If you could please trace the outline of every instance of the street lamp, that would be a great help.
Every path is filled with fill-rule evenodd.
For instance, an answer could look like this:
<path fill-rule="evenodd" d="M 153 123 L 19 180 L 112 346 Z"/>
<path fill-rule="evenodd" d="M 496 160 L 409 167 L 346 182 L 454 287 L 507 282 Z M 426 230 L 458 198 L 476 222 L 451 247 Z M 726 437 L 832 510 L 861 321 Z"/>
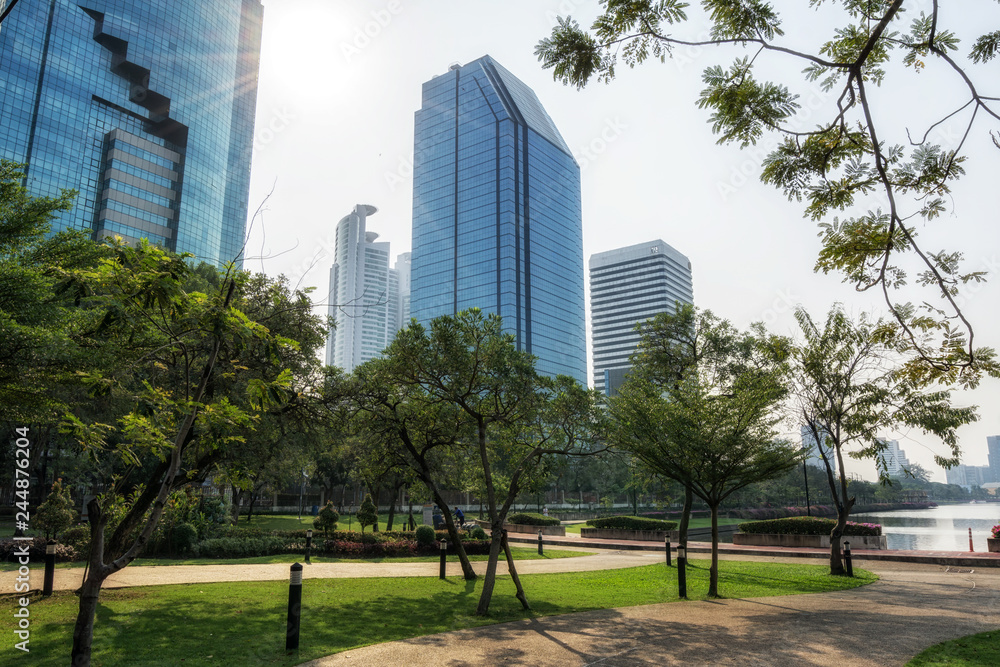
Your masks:
<path fill-rule="evenodd" d="M 301 484 L 300 491 L 300 496 L 298 518 L 301 522 L 301 518 L 303 503 L 303 498 L 306 482 L 308 478 L 308 474 L 305 468 L 302 471 L 303 480 Z"/>

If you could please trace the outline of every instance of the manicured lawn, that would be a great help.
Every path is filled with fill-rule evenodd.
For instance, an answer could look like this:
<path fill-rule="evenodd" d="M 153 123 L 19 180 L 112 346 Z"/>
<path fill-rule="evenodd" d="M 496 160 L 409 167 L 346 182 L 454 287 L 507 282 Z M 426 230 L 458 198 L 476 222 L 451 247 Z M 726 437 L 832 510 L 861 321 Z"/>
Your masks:
<path fill-rule="evenodd" d="M 151 559 L 142 558 L 134 560 L 131 566 L 219 565 L 264 564 L 303 562 L 304 556 L 291 554 L 266 556 L 238 559 L 215 559 L 207 558 L 185 559 Z M 557 559 L 593 555 L 593 552 L 563 550 L 546 548 L 543 556 L 538 556 L 536 548 L 511 546 L 511 550 L 515 560 Z M 376 558 L 366 559 L 313 556 L 310 560 L 315 563 L 334 563 L 357 562 L 379 563 L 386 562 L 439 562 L 439 556 L 418 556 L 402 558 Z M 60 569 L 85 567 L 82 561 L 72 563 L 59 563 L 55 566 Z M 1 563 L 0 571 L 13 571 L 19 568 L 15 563 Z M 471 555 L 470 561 L 488 561 L 488 555 Z M 32 564 L 33 570 L 42 571 L 42 564 Z M 449 555 L 448 562 L 457 562 L 457 556 Z"/>
<path fill-rule="evenodd" d="M 299 519 L 298 515 L 253 515 L 249 524 L 246 523 L 246 517 L 241 515 L 238 526 L 247 526 L 269 530 L 305 530 L 313 527 L 313 518 L 311 514 L 305 514 Z M 360 526 L 353 515 L 341 515 L 338 525 L 338 530 L 351 530 L 360 531 Z M 397 513 L 394 518 L 394 530 L 401 530 L 403 523 L 407 518 L 407 513 L 401 514 Z M 379 530 L 386 530 L 388 514 L 383 512 L 379 517 Z M 414 518 L 419 526 L 422 522 L 422 512 L 414 512 Z M 371 531 L 370 526 L 365 532 Z"/>
<path fill-rule="evenodd" d="M 941 643 L 926 649 L 907 663 L 907 667 L 939 667 L 943 666 L 992 667 L 1000 664 L 1000 630 L 994 630 Z"/>
<path fill-rule="evenodd" d="M 499 577 L 488 619 L 473 616 L 481 582 L 427 578 L 305 580 L 300 653 L 289 657 L 283 651 L 288 586 L 286 582 L 265 582 L 181 585 L 109 590 L 102 593 L 94 639 L 94 666 L 139 665 L 147 667 L 186 665 L 290 665 L 359 646 L 493 623 L 593 609 L 676 601 L 676 569 L 659 564 L 626 569 L 579 573 L 525 575 L 521 577 L 534 610 L 522 613 L 508 577 Z M 721 561 L 720 590 L 728 597 L 754 597 L 842 590 L 875 581 L 873 574 L 858 569 L 856 579 L 828 576 L 825 566 Z M 34 598 L 31 605 L 31 665 L 65 665 L 78 601 L 70 592 L 60 592 L 47 599 Z M 703 598 L 708 584 L 708 561 L 695 560 L 688 572 L 688 589 L 692 599 Z M 14 598 L 0 598 L 0 631 L 11 637 Z"/>

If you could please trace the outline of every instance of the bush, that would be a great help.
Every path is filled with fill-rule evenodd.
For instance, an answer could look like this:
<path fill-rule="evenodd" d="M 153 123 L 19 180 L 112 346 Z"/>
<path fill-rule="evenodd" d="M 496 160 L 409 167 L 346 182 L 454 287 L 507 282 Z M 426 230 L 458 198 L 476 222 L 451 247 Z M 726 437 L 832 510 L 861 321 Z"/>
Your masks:
<path fill-rule="evenodd" d="M 304 552 L 304 542 L 281 537 L 259 537 L 257 538 L 213 538 L 197 543 L 192 550 L 192 555 L 196 557 L 213 558 L 242 558 Z"/>
<path fill-rule="evenodd" d="M 541 514 L 523 512 L 521 513 L 512 514 L 507 517 L 507 522 L 511 524 L 520 525 L 549 526 L 556 526 L 560 525 L 559 519 L 552 517 L 547 517 Z"/>
<path fill-rule="evenodd" d="M 0 561 L 8 563 L 19 563 L 20 558 L 19 553 L 24 546 L 28 545 L 29 562 L 36 563 L 44 563 L 46 553 L 47 539 L 43 537 L 35 537 L 30 541 L 0 541 Z M 76 560 L 76 554 L 72 548 L 64 544 L 57 543 L 55 552 L 56 562 L 68 562 Z"/>
<path fill-rule="evenodd" d="M 75 560 L 85 560 L 88 558 L 90 549 L 90 525 L 82 524 L 70 528 L 64 531 L 61 538 L 61 543 L 72 549 L 75 555 Z"/>
<path fill-rule="evenodd" d="M 70 495 L 70 489 L 62 486 L 61 479 L 57 479 L 53 484 L 50 492 L 43 503 L 38 506 L 32 519 L 32 523 L 35 528 L 39 528 L 45 531 L 45 536 L 55 538 L 63 531 L 71 526 L 77 518 Z"/>
<path fill-rule="evenodd" d="M 744 533 L 789 534 L 806 535 L 829 535 L 837 523 L 834 519 L 819 517 L 792 517 L 779 519 L 741 523 L 737 527 Z M 857 523 L 848 521 L 844 532 L 844 536 L 881 536 L 881 526 L 877 524 Z"/>
<path fill-rule="evenodd" d="M 422 525 L 417 527 L 415 534 L 417 544 L 421 546 L 428 546 L 434 543 L 436 536 L 436 534 L 432 526 Z"/>
<path fill-rule="evenodd" d="M 476 540 L 486 540 L 488 536 L 485 531 L 481 526 L 477 526 L 471 530 L 469 534 L 469 538 Z"/>
<path fill-rule="evenodd" d="M 186 522 L 175 525 L 171 534 L 174 550 L 180 554 L 186 554 L 190 552 L 198 541 L 198 529 L 192 523 Z"/>
<path fill-rule="evenodd" d="M 635 530 L 658 531 L 668 531 L 673 530 L 678 526 L 677 522 L 660 520 L 656 519 L 631 516 L 614 516 L 588 520 L 587 525 L 597 528 Z"/>
<path fill-rule="evenodd" d="M 314 528 L 324 531 L 324 535 L 327 535 L 329 530 L 336 530 L 339 519 L 339 514 L 334 508 L 332 501 L 328 501 L 324 507 L 319 512 L 318 516 L 314 519 L 313 524 Z"/>
<path fill-rule="evenodd" d="M 377 531 L 378 513 L 370 494 L 366 494 L 356 515 L 356 519 L 362 527 L 362 534 L 366 526 L 373 526 L 375 531 Z"/>

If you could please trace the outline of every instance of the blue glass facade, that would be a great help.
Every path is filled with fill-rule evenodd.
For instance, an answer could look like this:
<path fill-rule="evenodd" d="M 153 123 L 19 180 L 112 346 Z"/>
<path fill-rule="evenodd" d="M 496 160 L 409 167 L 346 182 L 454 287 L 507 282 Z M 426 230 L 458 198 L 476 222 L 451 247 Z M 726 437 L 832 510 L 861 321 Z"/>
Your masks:
<path fill-rule="evenodd" d="M 73 210 L 57 218 L 52 228 L 92 230 L 96 239 L 118 234 L 130 241 L 141 237 L 216 264 L 240 259 L 246 224 L 262 15 L 260 0 L 143 1 L 125 0 L 37 0 L 19 3 L 0 27 L 0 157 L 27 164 L 26 186 L 33 195 L 51 196 L 66 188 L 79 191 Z"/>
<path fill-rule="evenodd" d="M 539 371 L 549 375 L 566 374 L 586 385 L 586 356 L 580 171 L 568 147 L 532 91 L 489 56 L 459 66 L 423 84 L 422 108 L 415 115 L 413 234 L 411 315 L 422 323 L 473 307 L 502 315 L 504 327 L 515 335 L 518 347 L 536 356 Z"/>

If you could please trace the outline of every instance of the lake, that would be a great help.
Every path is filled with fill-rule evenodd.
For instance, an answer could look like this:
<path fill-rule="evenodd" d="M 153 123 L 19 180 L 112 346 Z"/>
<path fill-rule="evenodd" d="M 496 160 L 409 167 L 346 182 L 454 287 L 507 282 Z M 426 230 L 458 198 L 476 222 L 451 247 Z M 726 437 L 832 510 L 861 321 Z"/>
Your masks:
<path fill-rule="evenodd" d="M 883 534 L 887 536 L 887 548 L 894 550 L 920 550 L 969 551 L 968 529 L 972 529 L 974 551 L 987 551 L 986 541 L 993 526 L 1000 523 L 1000 503 L 954 504 L 929 509 L 851 514 L 851 521 L 882 524 Z"/>

